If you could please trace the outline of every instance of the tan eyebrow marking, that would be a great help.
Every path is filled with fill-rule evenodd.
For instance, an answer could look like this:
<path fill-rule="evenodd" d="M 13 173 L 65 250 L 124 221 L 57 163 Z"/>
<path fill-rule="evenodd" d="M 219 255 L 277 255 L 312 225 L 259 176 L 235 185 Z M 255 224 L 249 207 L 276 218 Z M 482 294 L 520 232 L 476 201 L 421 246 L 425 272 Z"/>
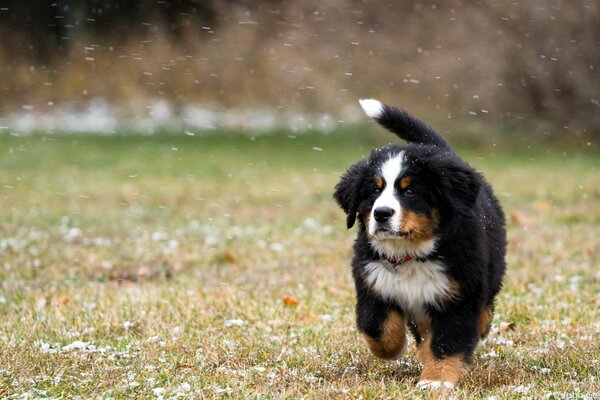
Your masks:
<path fill-rule="evenodd" d="M 375 180 L 377 187 L 381 189 L 383 186 L 383 181 L 382 177 L 378 176 L 375 176 Z"/>
<path fill-rule="evenodd" d="M 400 185 L 401 189 L 406 189 L 411 183 L 411 178 L 408 176 L 403 176 L 405 177 L 401 178 Z"/>

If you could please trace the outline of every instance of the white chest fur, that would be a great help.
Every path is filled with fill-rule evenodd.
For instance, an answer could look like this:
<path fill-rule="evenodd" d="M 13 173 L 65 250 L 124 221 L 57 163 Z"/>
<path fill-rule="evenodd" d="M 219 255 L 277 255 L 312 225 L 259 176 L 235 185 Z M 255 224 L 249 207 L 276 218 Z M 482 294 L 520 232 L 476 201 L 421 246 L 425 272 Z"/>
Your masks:
<path fill-rule="evenodd" d="M 395 273 L 386 268 L 383 262 L 375 261 L 365 265 L 366 280 L 370 287 L 385 300 L 396 302 L 404 312 L 417 321 L 427 319 L 426 305 L 440 308 L 443 301 L 452 295 L 452 283 L 444 271 L 444 266 L 438 263 L 429 261 L 423 262 L 414 260 L 402 264 Z"/>

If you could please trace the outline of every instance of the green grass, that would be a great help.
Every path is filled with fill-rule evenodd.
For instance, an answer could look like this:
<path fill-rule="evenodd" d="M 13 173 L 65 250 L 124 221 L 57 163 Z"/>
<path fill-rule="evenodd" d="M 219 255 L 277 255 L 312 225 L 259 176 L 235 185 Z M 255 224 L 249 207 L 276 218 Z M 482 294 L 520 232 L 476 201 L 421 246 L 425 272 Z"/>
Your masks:
<path fill-rule="evenodd" d="M 345 168 L 376 145 L 391 137 L 349 129 L 328 135 L 281 133 L 250 138 L 225 132 L 203 136 L 0 136 L 0 397 L 144 398 L 186 396 L 193 398 L 427 398 L 432 394 L 414 389 L 420 369 L 411 346 L 401 362 L 384 362 L 371 357 L 354 329 L 354 293 L 349 267 L 353 232 L 346 231 L 342 213 L 331 198 L 332 188 Z M 503 292 L 499 295 L 492 336 L 477 352 L 473 366 L 452 395 L 461 398 L 563 397 L 598 393 L 600 369 L 599 323 L 600 295 L 600 173 L 597 153 L 532 146 L 513 150 L 508 145 L 460 151 L 463 156 L 489 177 L 509 218 L 508 272 Z M 300 301 L 296 308 L 283 303 L 285 295 Z M 68 349 L 76 341 L 85 342 L 85 348 Z M 515 330 L 500 329 L 512 322 Z"/>

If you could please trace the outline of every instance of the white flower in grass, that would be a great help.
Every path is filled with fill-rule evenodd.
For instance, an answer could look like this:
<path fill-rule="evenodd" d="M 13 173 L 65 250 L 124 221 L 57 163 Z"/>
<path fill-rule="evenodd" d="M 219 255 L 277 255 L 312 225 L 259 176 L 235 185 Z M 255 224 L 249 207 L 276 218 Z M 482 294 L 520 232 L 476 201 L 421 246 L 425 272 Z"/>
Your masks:
<path fill-rule="evenodd" d="M 247 324 L 248 323 L 244 320 L 240 319 L 229 319 L 231 320 L 226 320 L 224 324 L 225 327 L 238 326 L 243 326 Z"/>
<path fill-rule="evenodd" d="M 183 382 L 179 385 L 178 390 L 180 392 L 188 392 L 191 390 L 191 386 L 190 384 L 186 382 Z"/>
<path fill-rule="evenodd" d="M 487 358 L 497 358 L 498 356 L 498 354 L 494 351 L 492 350 L 491 352 L 483 354 L 482 357 Z"/>
<path fill-rule="evenodd" d="M 79 341 L 75 341 L 70 344 L 62 347 L 62 350 L 65 351 L 69 351 L 81 349 L 85 349 L 91 343 L 87 342 Z"/>
<path fill-rule="evenodd" d="M 160 241 L 164 241 L 168 239 L 168 237 L 167 233 L 159 231 L 157 231 L 152 233 L 152 240 L 157 242 Z"/>
<path fill-rule="evenodd" d="M 283 252 L 285 248 L 283 244 L 279 243 L 272 243 L 270 247 L 272 251 L 277 252 Z"/>
<path fill-rule="evenodd" d="M 128 320 L 126 321 L 125 321 L 123 325 L 125 330 L 128 330 L 132 328 L 135 324 L 134 322 Z"/>
<path fill-rule="evenodd" d="M 46 298 L 41 298 L 37 300 L 35 304 L 35 309 L 39 311 L 40 310 L 44 308 L 47 304 L 47 302 Z"/>
<path fill-rule="evenodd" d="M 82 231 L 80 228 L 74 227 L 68 230 L 65 236 L 65 238 L 68 242 L 72 242 L 73 241 L 82 235 Z"/>
<path fill-rule="evenodd" d="M 213 389 L 215 393 L 220 394 L 227 393 L 231 393 L 232 391 L 233 390 L 229 387 L 214 386 Z"/>

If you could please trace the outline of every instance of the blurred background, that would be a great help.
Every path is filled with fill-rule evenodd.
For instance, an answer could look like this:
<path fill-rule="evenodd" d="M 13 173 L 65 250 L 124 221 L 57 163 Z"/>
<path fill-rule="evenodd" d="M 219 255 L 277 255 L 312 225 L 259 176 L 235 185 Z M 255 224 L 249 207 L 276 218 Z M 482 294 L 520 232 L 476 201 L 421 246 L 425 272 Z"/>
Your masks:
<path fill-rule="evenodd" d="M 4 0 L 0 5 L 0 124 L 5 131 L 152 131 L 161 129 L 234 127 L 261 131 L 284 127 L 300 130 L 313 128 L 331 130 L 338 124 L 363 119 L 355 99 L 372 96 L 404 107 L 427 119 L 465 122 L 519 130 L 518 134 L 575 138 L 600 136 L 600 2 L 545 0 L 518 2 L 423 1 L 315 0 L 174 0 Z"/>

